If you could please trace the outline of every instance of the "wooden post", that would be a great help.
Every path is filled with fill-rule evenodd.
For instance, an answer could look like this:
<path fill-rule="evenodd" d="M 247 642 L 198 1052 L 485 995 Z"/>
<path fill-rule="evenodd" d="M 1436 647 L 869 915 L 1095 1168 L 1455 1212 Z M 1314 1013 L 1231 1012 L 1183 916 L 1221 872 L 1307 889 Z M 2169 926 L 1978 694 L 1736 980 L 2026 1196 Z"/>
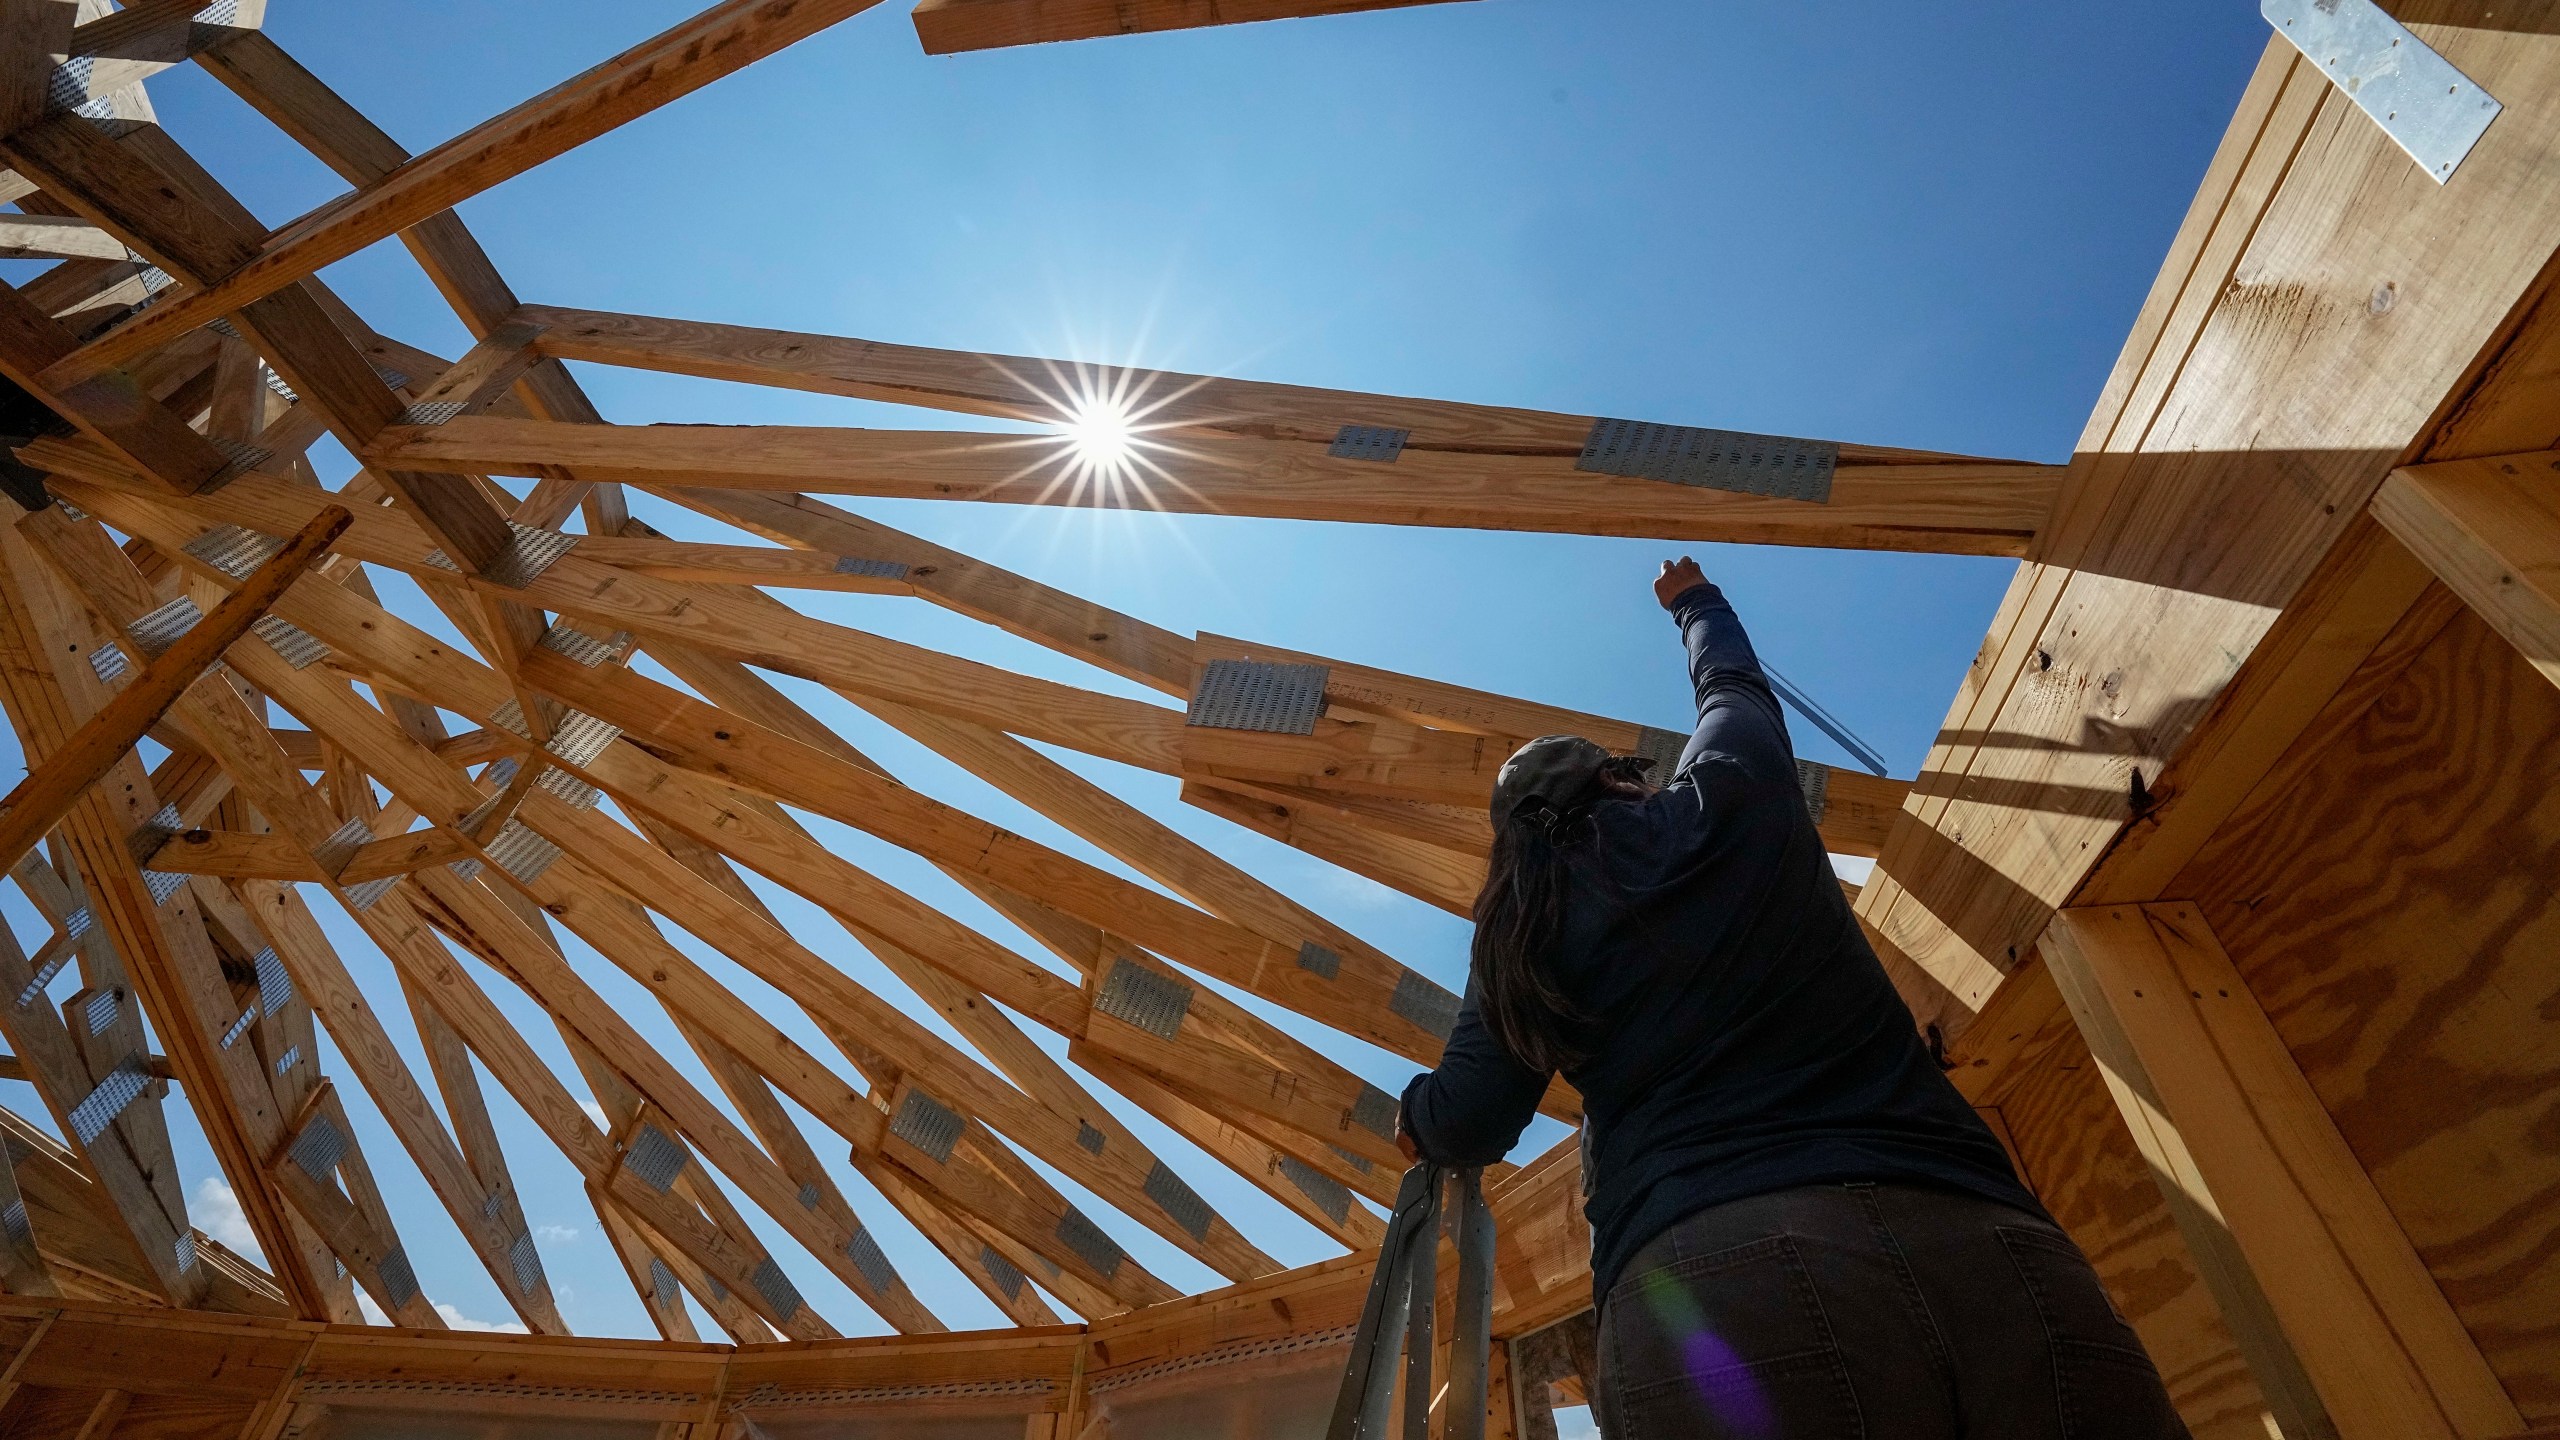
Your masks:
<path fill-rule="evenodd" d="M 2194 905 L 2167 903 L 2063 910 L 2044 939 L 2046 959 L 2279 1424 L 2287 1435 L 2492 1440 L 2522 1429 L 2523 1420 L 2232 962 Z"/>
<path fill-rule="evenodd" d="M 9 868 L 62 820 L 79 798 L 161 718 L 177 698 L 261 618 L 286 588 L 318 559 L 351 522 L 350 511 L 331 504 L 205 618 L 150 664 L 28 775 L 0 807 L 0 869 Z"/>

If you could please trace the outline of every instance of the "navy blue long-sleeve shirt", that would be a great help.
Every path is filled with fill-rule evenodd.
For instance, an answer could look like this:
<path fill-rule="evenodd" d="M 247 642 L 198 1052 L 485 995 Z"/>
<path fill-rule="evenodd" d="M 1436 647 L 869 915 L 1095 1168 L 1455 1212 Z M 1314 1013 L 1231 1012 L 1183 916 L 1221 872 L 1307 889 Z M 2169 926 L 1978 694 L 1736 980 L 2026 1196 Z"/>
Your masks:
<path fill-rule="evenodd" d="M 1700 718 L 1669 782 L 1646 800 L 1604 800 L 1594 808 L 1595 838 L 1568 851 L 1574 878 L 1553 963 L 1558 988 L 1589 1021 L 1578 1044 L 1591 1058 L 1566 1072 L 1586 1103 L 1586 1216 L 1593 1228 L 1595 1298 L 1604 1300 L 1629 1256 L 1672 1223 L 1710 1205 L 1804 1185 L 1850 1181 L 1911 1181 L 1952 1187 L 2040 1212 L 1996 1139 L 1936 1066 L 1850 910 L 1803 799 L 1783 716 L 1736 614 L 1711 583 L 1678 596 L 1672 611 L 1686 644 Z M 1517 1142 L 1550 1078 L 1516 1061 L 1481 1020 L 1472 982 L 1439 1067 L 1409 1084 L 1403 1123 L 1426 1158 L 1472 1167 L 1501 1159 Z"/>

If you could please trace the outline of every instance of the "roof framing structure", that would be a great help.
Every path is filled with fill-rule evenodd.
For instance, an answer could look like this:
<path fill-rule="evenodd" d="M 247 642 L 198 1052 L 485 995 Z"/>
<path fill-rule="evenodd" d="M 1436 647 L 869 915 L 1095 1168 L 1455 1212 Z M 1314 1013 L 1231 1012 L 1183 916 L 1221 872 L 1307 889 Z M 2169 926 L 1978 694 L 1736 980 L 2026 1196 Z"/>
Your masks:
<path fill-rule="evenodd" d="M 2054 465 L 975 353 L 525 303 L 452 206 L 869 6 L 862 0 L 731 0 L 423 154 L 411 155 L 260 30 L 261 6 L 0 0 L 0 254 L 59 262 L 0 298 L 0 373 L 62 422 L 9 444 L 21 515 L 0 530 L 0 691 L 32 772 L 0 818 L 1 860 L 47 933 L 0 936 L 0 1032 L 53 1127 L 0 1112 L 0 1433 L 314 1435 L 405 1408 L 622 1421 L 700 1440 L 835 1416 L 1003 1417 L 1057 1440 L 1221 1393 L 1321 1383 L 1347 1340 L 1396 1183 L 1393 1098 L 1271 1019 L 1276 1009 L 1425 1065 L 1448 1033 L 1455 995 L 1042 748 L 1172 776 L 1188 805 L 1462 916 L 1484 871 L 1492 774 L 1522 739 L 1563 730 L 1645 754 L 1684 738 L 1642 725 L 1125 615 L 835 504 L 884 497 L 2015 557 L 2021 570 L 1916 782 L 1803 764 L 1803 793 L 1831 851 L 1879 862 L 1854 904 L 1915 1014 L 2031 1182 L 2092 1254 L 2199 1434 L 2500 1439 L 2558 1423 L 2560 1261 L 2517 1236 L 2560 1223 L 2560 1157 L 2521 1141 L 2560 1106 L 2560 1034 L 2509 951 L 2553 930 L 2560 816 L 2540 801 L 2560 739 L 2560 406 L 2555 400 L 2560 24 L 2445 0 L 2402 19 L 2505 107 L 2457 174 L 2431 178 L 2282 37 L 2271 43 L 2072 462 Z M 1573 1143 L 1488 1177 L 1500 1225 L 1492 1434 L 1541 1436 L 1594 1372 L 1578 1162 Z M 1095 476 L 1054 433 L 608 424 L 565 362 L 696 376 L 1054 426 L 1103 393 L 1140 417 L 1137 461 Z M 483 1086 L 493 1083 L 576 1175 L 659 1340 L 571 1338 Z M 243 208 L 151 115 L 144 79 L 196 63 L 348 182 L 344 195 L 276 226 Z M 914 25 L 934 52 L 1418 4 L 925 0 Z M 1112 857 L 1145 884 L 920 793 L 792 698 L 780 676 L 825 689 Z M 1155 696 L 1017 673 L 804 613 L 801 590 L 926 601 Z M 317 277 L 329 263 L 397 235 L 475 340 L 451 360 L 375 332 Z M 415 1172 L 530 1336 L 451 1335 L 383 1197 Z M 2302 824 L 2324 787 L 2423 747 L 2472 788 L 2425 833 Z M 1345 1249 L 1287 1271 L 1121 1117 L 1134 1105 Z M 829 848 L 815 818 L 928 862 L 1049 953 L 1034 960 Z M 204 1234 L 178 1181 L 172 1127 L 201 1129 L 267 1261 L 253 1265 Z M 2376 946 L 2412 958 L 2357 982 L 2431 987 L 2426 1006 L 2356 1011 L 2300 976 Z M 931 1010 L 931 1021 L 850 975 L 766 902 L 778 890 L 805 902 Z M 2399 900 L 2268 925 L 2315 855 Z M 947 1260 L 1015 1327 L 953 1335 L 907 1276 Z M 826 1144 L 939 1255 L 896 1253 L 821 1157 Z M 2409 1076 L 2395 1045 L 2466 1079 L 2376 1116 L 2368 1078 Z M 1228 1284 L 1186 1297 L 1113 1233 L 1147 1232 Z M 693 1052 L 665 1054 L 572 957 L 593 953 Z M 2504 931 L 2418 925 L 2455 867 Z M 630 515 L 634 490 L 727 528 L 733 540 L 673 540 Z M 365 1153 L 321 1035 L 400 1151 Z M 375 581 L 397 571 L 466 645 L 386 608 Z M 819 1270 L 870 1313 L 822 1315 L 792 1278 Z M 341 955 L 312 904 L 337 906 L 383 963 Z M 331 488 L 305 453 L 327 435 L 359 462 Z M 2474 1165 L 2451 1180 L 2393 1158 L 2433 1145 Z M 781 1025 L 702 955 L 800 1012 Z"/>

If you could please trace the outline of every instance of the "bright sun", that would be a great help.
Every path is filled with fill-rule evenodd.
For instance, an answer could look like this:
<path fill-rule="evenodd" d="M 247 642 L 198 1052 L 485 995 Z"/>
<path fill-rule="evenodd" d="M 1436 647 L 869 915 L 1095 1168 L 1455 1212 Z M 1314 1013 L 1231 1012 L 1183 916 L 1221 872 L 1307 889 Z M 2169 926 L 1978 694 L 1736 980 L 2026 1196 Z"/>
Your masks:
<path fill-rule="evenodd" d="M 1079 469 L 1091 474 L 1116 474 L 1123 470 L 1130 458 L 1134 435 L 1133 418 L 1122 403 L 1106 397 L 1091 397 L 1079 401 L 1072 416 L 1061 425 L 1061 432 L 1067 439 Z"/>

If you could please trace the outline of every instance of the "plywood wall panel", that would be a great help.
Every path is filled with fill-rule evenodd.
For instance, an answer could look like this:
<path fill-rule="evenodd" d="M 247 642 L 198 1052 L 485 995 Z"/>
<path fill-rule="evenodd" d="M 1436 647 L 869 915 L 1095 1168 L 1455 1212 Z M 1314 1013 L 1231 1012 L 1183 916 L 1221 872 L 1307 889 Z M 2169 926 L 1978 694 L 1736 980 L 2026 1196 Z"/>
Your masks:
<path fill-rule="evenodd" d="M 2296 759 L 2280 792 L 2253 796 L 2171 887 L 2171 895 L 2197 901 L 2519 1409 L 2534 1423 L 2560 1421 L 2560 783 L 2560 694 L 2467 611 L 2452 621 L 2350 724 L 2314 726 L 2322 748 Z"/>

